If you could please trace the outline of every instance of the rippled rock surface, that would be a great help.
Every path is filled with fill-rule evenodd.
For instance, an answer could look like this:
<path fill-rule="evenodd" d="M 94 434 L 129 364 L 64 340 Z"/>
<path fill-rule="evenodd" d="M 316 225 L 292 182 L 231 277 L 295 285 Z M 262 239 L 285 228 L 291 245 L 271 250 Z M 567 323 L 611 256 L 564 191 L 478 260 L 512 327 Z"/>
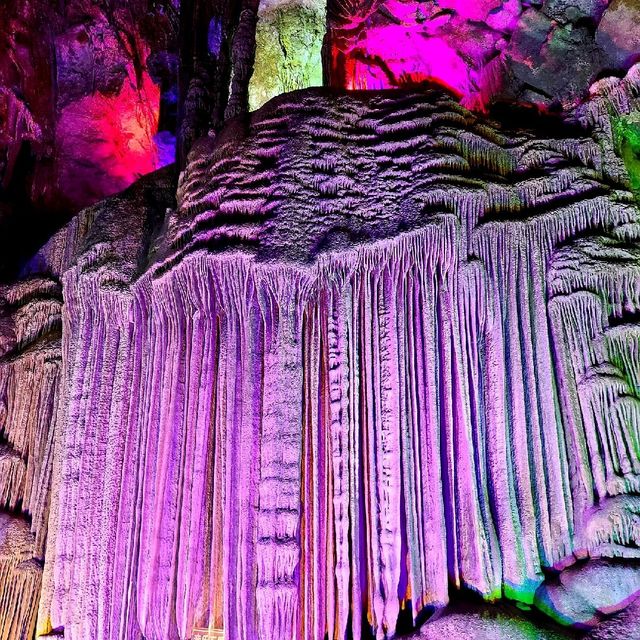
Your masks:
<path fill-rule="evenodd" d="M 199 630 L 224 630 L 224 638 L 252 640 L 390 637 L 417 629 L 428 638 L 469 626 L 481 637 L 520 638 L 533 629 L 552 638 L 573 637 L 572 626 L 590 627 L 594 638 L 633 627 L 640 523 L 640 218 L 629 163 L 615 155 L 630 139 L 638 83 L 633 75 L 594 87 L 592 100 L 573 115 L 573 122 L 495 121 L 470 113 L 441 91 L 352 93 L 312 90 L 283 95 L 253 114 L 230 120 L 219 133 L 196 141 L 175 195 L 170 168 L 146 177 L 125 192 L 82 212 L 34 256 L 17 284 L 3 292 L 1 386 L 6 439 L 0 460 L 0 489 L 12 505 L 29 504 L 35 557 L 45 556 L 37 631 L 73 639 L 188 639 Z M 550 615 L 548 624 L 532 614 L 490 607 L 503 599 Z M 457 608 L 460 599 L 483 599 L 490 614 Z"/>

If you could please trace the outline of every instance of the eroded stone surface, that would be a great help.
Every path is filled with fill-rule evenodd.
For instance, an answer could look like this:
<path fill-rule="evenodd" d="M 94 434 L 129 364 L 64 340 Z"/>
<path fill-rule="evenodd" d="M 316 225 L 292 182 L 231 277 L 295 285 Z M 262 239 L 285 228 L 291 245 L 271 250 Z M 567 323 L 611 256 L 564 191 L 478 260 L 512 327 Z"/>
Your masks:
<path fill-rule="evenodd" d="M 176 198 L 172 170 L 151 175 L 122 194 L 84 210 L 35 254 L 17 282 L 0 289 L 0 494 L 9 513 L 1 514 L 3 604 L 20 613 L 0 626 L 6 637 L 33 626 L 39 597 L 38 632 L 76 640 L 187 640 L 195 629 L 224 629 L 228 638 L 250 640 L 386 637 L 419 624 L 432 610 L 444 614 L 425 626 L 426 637 L 459 633 L 470 625 L 489 638 L 562 637 L 570 634 L 499 608 L 491 614 L 448 609 L 452 591 L 539 607 L 571 624 L 597 625 L 593 639 L 633 632 L 635 606 L 616 614 L 635 594 L 640 505 L 640 266 L 635 139 L 639 71 L 597 82 L 585 104 L 576 98 L 604 60 L 589 15 L 606 22 L 621 4 L 547 2 L 541 6 L 442 3 L 434 14 L 411 3 L 341 3 L 341 16 L 363 16 L 366 27 L 424 25 L 432 37 L 460 35 L 443 59 L 452 60 L 466 47 L 462 75 L 483 58 L 465 65 L 478 46 L 496 46 L 501 61 L 510 55 L 514 96 L 577 108 L 554 120 L 508 112 L 501 121 L 469 112 L 441 91 L 348 93 L 317 89 L 285 95 L 247 116 L 255 26 L 290 3 L 294 40 L 306 41 L 299 8 L 314 9 L 312 43 L 317 54 L 319 2 L 246 2 L 240 5 L 195 3 L 193 20 L 207 38 L 194 37 L 184 103 L 184 140 L 198 138 L 186 163 Z M 83 101 L 141 91 L 127 83 L 125 50 L 146 52 L 147 40 L 122 50 L 111 19 L 88 4 L 89 21 L 62 33 L 61 110 L 81 121 Z M 21 96 L 6 91 L 14 130 L 35 140 L 44 130 Z M 286 69 L 271 92 L 309 82 L 286 49 L 273 49 Z M 157 90 L 172 63 L 158 48 L 142 65 Z M 10 144 L 2 170 L 13 170 L 20 156 Z M 101 137 L 69 127 L 68 141 Z M 366 36 L 356 19 L 340 29 Z M 101 70 L 90 87 L 94 52 Z M 282 24 L 265 34 L 283 35 Z"/>
<path fill-rule="evenodd" d="M 382 637 L 447 604 L 451 583 L 491 601 L 505 597 L 531 606 L 547 572 L 574 566 L 577 557 L 634 557 L 633 517 L 640 467 L 634 444 L 639 413 L 635 361 L 640 269 L 634 243 L 640 234 L 638 208 L 597 99 L 615 102 L 621 116 L 634 109 L 633 96 L 610 85 L 578 119 L 602 124 L 594 136 L 569 125 L 537 130 L 485 121 L 440 92 L 342 95 L 323 91 L 300 92 L 278 99 L 254 115 L 234 120 L 215 137 L 195 145 L 179 189 L 177 206 L 151 217 L 141 212 L 140 190 L 93 210 L 88 232 L 64 275 L 67 345 L 61 477 L 55 496 L 57 533 L 50 535 L 40 621 L 65 628 L 65 637 L 188 638 L 192 628 L 225 628 L 232 638 L 317 638 L 328 634 Z M 131 228 L 119 229 L 117 211 L 138 210 Z M 522 633 L 506 618 L 492 633 Z M 40 265 L 58 250 L 55 243 L 40 254 Z M 97 482 L 104 488 L 98 501 L 89 490 Z"/>

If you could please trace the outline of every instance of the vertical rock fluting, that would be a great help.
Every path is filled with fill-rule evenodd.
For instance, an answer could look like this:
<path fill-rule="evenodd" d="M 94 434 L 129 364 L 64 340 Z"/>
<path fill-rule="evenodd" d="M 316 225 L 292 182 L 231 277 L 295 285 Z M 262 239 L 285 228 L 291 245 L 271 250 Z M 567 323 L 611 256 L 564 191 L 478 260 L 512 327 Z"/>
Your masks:
<path fill-rule="evenodd" d="M 42 563 L 35 557 L 36 549 L 33 535 L 24 519 L 5 513 L 0 513 L 0 638 L 7 640 L 33 637 L 38 609 L 38 596 L 40 591 L 42 575 Z"/>
<path fill-rule="evenodd" d="M 400 619 L 409 625 L 448 602 L 450 589 L 469 589 L 491 602 L 504 596 L 530 605 L 549 568 L 563 568 L 579 557 L 631 557 L 636 554 L 639 464 L 637 334 L 640 216 L 623 167 L 608 147 L 571 130 L 555 137 L 503 130 L 475 117 L 439 93 L 340 96 L 311 91 L 279 99 L 244 123 L 232 123 L 215 139 L 197 143 L 182 180 L 177 208 L 155 218 L 171 200 L 149 204 L 155 178 L 140 192 L 130 192 L 95 211 L 78 259 L 64 274 L 62 411 L 39 622 L 41 632 L 64 627 L 65 638 L 186 639 L 197 629 L 221 629 L 232 640 L 392 637 Z"/>
<path fill-rule="evenodd" d="M 53 279 L 35 277 L 9 287 L 4 287 L 0 293 L 2 336 L 0 340 L 0 427 L 3 433 L 0 448 L 0 637 L 8 639 L 32 637 L 35 629 L 49 516 L 51 478 L 53 469 L 59 384 L 62 367 L 60 355 L 61 288 Z"/>
<path fill-rule="evenodd" d="M 99 208 L 83 211 L 45 245 L 24 268 L 19 282 L 0 288 L 0 426 L 3 430 L 0 448 L 0 490 L 7 554 L 1 583 L 3 591 L 0 619 L 0 634 L 8 639 L 33 637 L 40 595 L 42 567 L 49 532 L 57 533 L 56 509 L 51 512 L 52 490 L 59 482 L 57 459 L 63 430 L 58 419 L 63 366 L 61 342 L 63 297 L 60 278 L 78 252 L 90 229 L 94 232 L 112 216 L 120 217 L 117 199 L 109 203 L 109 213 L 98 216 Z M 144 228 L 154 226 L 143 218 L 136 224 L 136 216 L 129 215 L 127 221 L 118 226 L 128 242 L 140 241 Z M 165 185 L 158 174 L 153 179 L 153 193 L 144 190 L 144 183 L 132 190 L 157 210 Z M 132 256 L 128 246 L 122 243 L 119 248 L 124 255 Z M 138 202 L 136 210 L 140 215 L 145 211 Z M 45 621 L 39 628 L 49 628 L 50 624 Z"/>
<path fill-rule="evenodd" d="M 0 637 L 10 640 L 17 638 L 30 638 L 34 636 L 42 578 L 42 568 L 50 523 L 51 488 L 59 427 L 58 416 L 60 389 L 63 368 L 61 355 L 62 289 L 59 278 L 62 269 L 26 271 L 21 281 L 0 288 L 0 425 L 3 434 L 0 449 L 0 549 L 0 582 L 2 593 L 0 600 Z M 73 252 L 73 243 L 69 240 L 66 244 L 69 251 Z"/>

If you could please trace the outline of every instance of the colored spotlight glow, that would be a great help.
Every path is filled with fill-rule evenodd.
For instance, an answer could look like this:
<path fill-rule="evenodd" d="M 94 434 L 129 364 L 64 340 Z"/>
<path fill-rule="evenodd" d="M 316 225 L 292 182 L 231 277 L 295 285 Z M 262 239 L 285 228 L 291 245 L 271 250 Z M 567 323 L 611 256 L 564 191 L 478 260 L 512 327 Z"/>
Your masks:
<path fill-rule="evenodd" d="M 173 161 L 171 142 L 166 136 L 157 136 L 160 102 L 160 90 L 145 71 L 138 80 L 131 68 L 128 76 L 117 95 L 104 95 L 97 92 L 68 105 L 61 113 L 57 131 L 57 138 L 61 161 L 59 180 L 68 198 L 79 206 L 84 206 L 126 188 L 141 176 L 151 172 Z"/>
<path fill-rule="evenodd" d="M 332 85 L 349 89 L 385 89 L 410 86 L 427 81 L 451 89 L 467 106 L 482 108 L 490 94 L 496 90 L 495 83 L 499 79 L 497 53 L 505 46 L 508 36 L 516 27 L 521 8 L 519 3 L 490 0 L 478 1 L 452 0 L 431 4 L 409 0 L 388 0 L 371 5 L 369 12 L 354 9 L 338 18 L 332 29 Z"/>

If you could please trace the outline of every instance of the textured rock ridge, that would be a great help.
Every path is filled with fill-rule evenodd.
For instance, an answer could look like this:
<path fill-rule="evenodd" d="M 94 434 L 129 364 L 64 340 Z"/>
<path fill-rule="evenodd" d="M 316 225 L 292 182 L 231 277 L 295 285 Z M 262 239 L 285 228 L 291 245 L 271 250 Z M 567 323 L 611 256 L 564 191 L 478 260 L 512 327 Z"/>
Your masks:
<path fill-rule="evenodd" d="M 616 580 L 616 559 L 636 557 L 640 471 L 638 337 L 640 215 L 624 163 L 614 154 L 608 107 L 618 95 L 618 116 L 638 108 L 630 87 L 602 89 L 602 104 L 576 115 L 598 125 L 592 136 L 569 124 L 553 132 L 506 127 L 471 114 L 441 92 L 375 94 L 308 91 L 282 96 L 254 114 L 230 121 L 217 136 L 195 143 L 173 204 L 167 174 L 156 174 L 132 190 L 79 216 L 35 257 L 31 270 L 63 274 L 61 408 L 38 630 L 64 629 L 64 638 L 187 639 L 196 628 L 224 629 L 227 639 L 390 637 L 445 607 L 456 590 L 470 590 L 490 602 L 506 597 L 527 606 L 548 601 L 549 573 L 560 573 L 562 584 L 589 584 L 589 575 Z M 556 618 L 567 623 L 576 600 L 553 598 Z M 595 609 L 598 621 L 621 604 L 617 602 Z M 592 574 L 581 574 L 577 559 L 589 559 Z"/>
<path fill-rule="evenodd" d="M 35 558 L 36 550 L 33 537 L 25 520 L 0 513 L 0 637 L 4 640 L 33 637 L 36 623 L 38 596 L 41 587 L 42 571 L 42 562 Z"/>

